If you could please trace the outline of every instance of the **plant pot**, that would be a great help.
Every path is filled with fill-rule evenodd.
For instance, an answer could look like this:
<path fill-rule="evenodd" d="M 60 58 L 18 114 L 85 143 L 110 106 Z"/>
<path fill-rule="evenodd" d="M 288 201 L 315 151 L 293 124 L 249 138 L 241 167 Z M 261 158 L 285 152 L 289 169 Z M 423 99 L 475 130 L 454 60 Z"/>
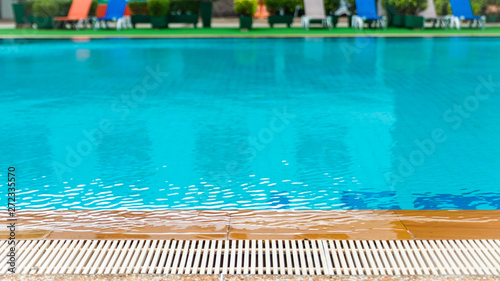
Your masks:
<path fill-rule="evenodd" d="M 16 26 L 22 25 L 26 23 L 25 21 L 24 4 L 22 3 L 13 3 L 12 6 L 13 12 L 15 19 Z"/>
<path fill-rule="evenodd" d="M 152 28 L 157 29 L 164 28 L 168 27 L 168 20 L 167 16 L 150 16 L 150 21 L 152 25 Z"/>
<path fill-rule="evenodd" d="M 137 23 L 150 23 L 151 21 L 151 19 L 149 15 L 142 15 L 136 14 L 138 15 L 131 15 L 131 22 L 134 28 L 135 28 Z"/>
<path fill-rule="evenodd" d="M 490 23 L 491 22 L 496 22 L 497 20 L 497 16 L 493 15 L 489 16 L 487 16 L 486 19 L 486 21 Z"/>
<path fill-rule="evenodd" d="M 336 27 L 338 23 L 338 16 L 336 15 L 329 15 L 330 19 L 331 17 L 331 22 L 333 27 Z"/>
<path fill-rule="evenodd" d="M 270 15 L 268 18 L 268 22 L 271 28 L 272 28 L 274 24 L 286 24 L 290 29 L 290 27 L 293 22 L 293 15 Z"/>
<path fill-rule="evenodd" d="M 201 1 L 199 7 L 203 25 L 204 28 L 211 28 L 211 24 L 212 14 L 213 2 Z"/>
<path fill-rule="evenodd" d="M 252 28 L 253 20 L 251 16 L 241 16 L 239 17 L 240 25 L 240 29 L 245 29 L 250 30 Z"/>
<path fill-rule="evenodd" d="M 419 16 L 405 15 L 407 16 L 404 16 L 405 27 L 407 28 L 414 29 L 414 28 L 423 29 L 424 27 L 424 23 L 425 21 L 423 17 Z"/>
<path fill-rule="evenodd" d="M 31 24 L 31 25 L 35 23 L 35 16 L 33 15 L 26 15 L 26 19 L 27 23 Z"/>
<path fill-rule="evenodd" d="M 198 19 L 199 18 L 197 14 L 182 14 L 178 15 L 168 15 L 168 23 L 184 23 L 193 24 L 195 28 L 197 27 Z"/>
<path fill-rule="evenodd" d="M 36 24 L 38 29 L 52 29 L 53 27 L 53 17 L 36 17 L 35 15 L 35 24 Z"/>
<path fill-rule="evenodd" d="M 394 14 L 392 16 L 392 25 L 398 27 L 404 27 L 405 25 L 405 17 L 404 15 Z"/>

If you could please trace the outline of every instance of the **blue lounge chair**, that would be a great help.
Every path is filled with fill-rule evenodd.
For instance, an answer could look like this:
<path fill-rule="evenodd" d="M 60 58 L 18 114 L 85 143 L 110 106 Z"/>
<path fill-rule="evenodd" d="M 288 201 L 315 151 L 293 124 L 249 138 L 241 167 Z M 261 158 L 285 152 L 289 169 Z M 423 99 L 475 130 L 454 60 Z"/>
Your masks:
<path fill-rule="evenodd" d="M 94 28 L 97 29 L 101 27 L 107 27 L 107 23 L 110 21 L 115 21 L 117 29 L 125 28 L 130 25 L 128 20 L 126 19 L 124 15 L 127 3 L 126 0 L 109 0 L 107 6 L 106 13 L 104 17 L 98 17 L 95 19 Z"/>
<path fill-rule="evenodd" d="M 457 30 L 461 28 L 461 23 L 463 20 L 467 20 L 470 22 L 469 26 L 475 25 L 476 28 L 479 27 L 484 30 L 485 26 L 486 18 L 485 16 L 474 16 L 473 13 L 470 1 L 468 0 L 450 0 L 453 16 L 451 23 L 452 28 L 456 26 Z"/>
<path fill-rule="evenodd" d="M 355 0 L 356 5 L 357 15 L 352 17 L 352 26 L 355 28 L 363 29 L 364 23 L 368 21 L 374 23 L 381 28 L 387 28 L 387 21 L 386 17 L 378 16 L 376 5 L 376 0 Z"/>

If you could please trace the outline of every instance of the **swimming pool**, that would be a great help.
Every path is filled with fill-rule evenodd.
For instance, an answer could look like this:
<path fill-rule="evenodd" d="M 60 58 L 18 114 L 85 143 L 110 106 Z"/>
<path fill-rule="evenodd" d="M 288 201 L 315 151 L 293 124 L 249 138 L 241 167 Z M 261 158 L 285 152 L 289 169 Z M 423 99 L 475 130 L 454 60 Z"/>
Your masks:
<path fill-rule="evenodd" d="M 20 208 L 93 209 L 473 209 L 500 209 L 500 113 L 499 85 L 488 81 L 500 81 L 500 38 L 318 38 L 314 39 L 189 39 L 23 40 L 3 40 L 0 45 L 1 113 L 3 127 L 0 135 L 3 179 L 9 166 L 16 167 Z M 0 193 L 5 196 L 7 187 L 3 184 Z"/>

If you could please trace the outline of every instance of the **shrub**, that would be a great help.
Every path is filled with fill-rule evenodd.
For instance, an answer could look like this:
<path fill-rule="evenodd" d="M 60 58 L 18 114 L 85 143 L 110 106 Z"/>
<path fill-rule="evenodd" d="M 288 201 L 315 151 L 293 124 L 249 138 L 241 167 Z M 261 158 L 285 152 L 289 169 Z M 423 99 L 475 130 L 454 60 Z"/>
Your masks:
<path fill-rule="evenodd" d="M 33 9 L 34 1 L 27 1 L 23 3 L 25 4 L 24 5 L 25 15 L 33 15 Z"/>
<path fill-rule="evenodd" d="M 301 5 L 303 3 L 299 0 L 266 0 L 266 6 L 268 10 L 271 14 L 294 14 L 297 5 Z"/>
<path fill-rule="evenodd" d="M 98 5 L 98 1 L 96 0 L 92 0 L 91 8 L 90 8 L 89 12 L 89 16 L 94 17 L 92 16 L 96 16 L 96 12 Z"/>
<path fill-rule="evenodd" d="M 325 10 L 327 14 L 332 14 L 339 8 L 340 4 L 340 0 L 325 0 L 324 4 L 325 6 Z"/>
<path fill-rule="evenodd" d="M 498 9 L 500 5 L 500 0 L 486 0 L 486 11 L 485 13 L 490 16 L 494 16 L 498 17 L 500 15 L 500 11 Z"/>
<path fill-rule="evenodd" d="M 484 15 L 486 12 L 487 4 L 487 0 L 470 0 L 471 3 L 473 14 L 478 15 Z"/>
<path fill-rule="evenodd" d="M 424 10 L 427 8 L 427 0 L 388 0 L 387 3 L 394 7 L 396 10 L 398 14 L 409 15 L 415 15 Z"/>
<path fill-rule="evenodd" d="M 356 5 L 355 0 L 346 0 L 346 4 L 348 5 L 348 10 L 352 13 L 350 14 L 355 14 L 356 12 Z M 382 2 L 385 3 L 385 1 Z"/>
<path fill-rule="evenodd" d="M 56 0 L 60 3 L 60 7 L 58 16 L 66 16 L 69 12 L 72 2 L 71 0 Z"/>
<path fill-rule="evenodd" d="M 449 0 L 435 0 L 435 5 L 436 13 L 439 15 L 447 15 L 452 13 L 451 10 L 451 6 L 449 2 Z"/>
<path fill-rule="evenodd" d="M 234 0 L 234 9 L 237 14 L 241 16 L 250 16 L 254 15 L 257 9 L 258 4 L 258 0 Z"/>
<path fill-rule="evenodd" d="M 142 15 L 147 15 L 148 13 L 148 9 L 147 2 L 145 1 L 140 1 L 134 0 L 130 2 L 128 2 L 128 5 L 133 14 Z"/>
<path fill-rule="evenodd" d="M 62 11 L 65 3 L 60 1 L 54 0 L 42 0 L 38 1 L 35 1 L 33 5 L 33 14 L 37 17 L 53 17 L 61 15 L 61 11 Z"/>
<path fill-rule="evenodd" d="M 165 16 L 168 14 L 170 7 L 170 1 L 168 0 L 148 0 L 147 6 L 149 15 L 154 16 Z"/>
<path fill-rule="evenodd" d="M 170 10 L 172 14 L 198 14 L 199 10 L 199 1 L 187 0 L 172 0 L 171 4 L 170 5 Z"/>

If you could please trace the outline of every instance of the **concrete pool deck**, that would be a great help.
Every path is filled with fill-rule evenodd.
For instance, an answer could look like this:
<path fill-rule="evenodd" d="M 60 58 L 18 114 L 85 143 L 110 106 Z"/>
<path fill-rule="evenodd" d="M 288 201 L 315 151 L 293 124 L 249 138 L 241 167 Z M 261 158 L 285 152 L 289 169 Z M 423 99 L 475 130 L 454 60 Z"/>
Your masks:
<path fill-rule="evenodd" d="M 500 210 L 335 210 L 313 211 L 222 211 L 200 210 L 151 210 L 147 211 L 77 210 L 56 211 L 52 210 L 19 210 L 17 214 L 17 222 L 16 239 L 179 239 L 183 240 L 198 239 L 288 239 L 292 240 L 313 239 L 369 239 L 392 240 L 435 239 L 500 239 Z M 7 239 L 9 232 L 0 230 L 1 239 Z"/>

